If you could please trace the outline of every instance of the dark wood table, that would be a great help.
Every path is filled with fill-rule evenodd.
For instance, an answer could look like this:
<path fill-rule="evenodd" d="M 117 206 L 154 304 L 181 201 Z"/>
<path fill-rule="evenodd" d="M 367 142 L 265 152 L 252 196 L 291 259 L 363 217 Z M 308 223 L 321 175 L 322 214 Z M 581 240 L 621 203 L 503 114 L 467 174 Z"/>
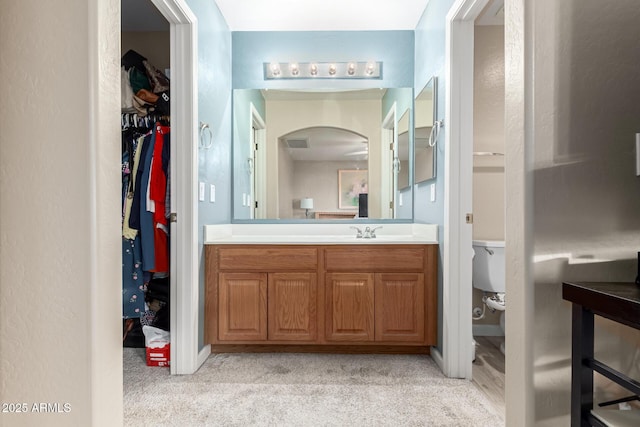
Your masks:
<path fill-rule="evenodd" d="M 594 426 L 607 426 L 600 417 L 593 414 L 593 371 L 597 372 L 627 389 L 633 394 L 640 395 L 640 382 L 633 379 L 615 370 L 594 358 L 594 315 L 598 315 L 631 327 L 640 330 L 640 287 L 634 283 L 596 282 L 572 283 L 563 282 L 562 298 L 573 303 L 572 316 L 572 369 L 571 404 L 571 427 Z M 616 416 L 623 412 L 628 413 L 638 411 L 604 411 Z M 632 414 L 621 414 L 626 417 Z"/>

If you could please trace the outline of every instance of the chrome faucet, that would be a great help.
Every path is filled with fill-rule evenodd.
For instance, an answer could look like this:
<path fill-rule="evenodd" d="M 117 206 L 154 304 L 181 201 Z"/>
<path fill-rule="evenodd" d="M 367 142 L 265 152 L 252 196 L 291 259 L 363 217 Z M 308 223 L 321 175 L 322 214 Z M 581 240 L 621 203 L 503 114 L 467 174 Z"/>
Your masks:
<path fill-rule="evenodd" d="M 351 226 L 348 228 L 355 229 L 357 233 L 356 236 L 356 238 L 361 238 L 363 237 L 362 230 L 357 227 L 353 226 Z"/>
<path fill-rule="evenodd" d="M 364 231 L 363 239 L 364 238 L 376 238 L 375 230 L 382 228 L 382 226 L 375 227 L 372 229 L 368 226 L 367 226 Z"/>

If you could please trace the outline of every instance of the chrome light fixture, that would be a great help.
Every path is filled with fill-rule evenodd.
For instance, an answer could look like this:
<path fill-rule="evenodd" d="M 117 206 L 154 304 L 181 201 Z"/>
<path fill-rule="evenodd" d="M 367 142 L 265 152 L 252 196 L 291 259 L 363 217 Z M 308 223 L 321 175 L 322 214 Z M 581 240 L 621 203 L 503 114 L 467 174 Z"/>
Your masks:
<path fill-rule="evenodd" d="M 303 62 L 272 62 L 263 64 L 265 80 L 289 79 L 382 79 L 382 61 L 357 62 L 353 61 L 351 62 L 311 62 L 307 63 Z"/>

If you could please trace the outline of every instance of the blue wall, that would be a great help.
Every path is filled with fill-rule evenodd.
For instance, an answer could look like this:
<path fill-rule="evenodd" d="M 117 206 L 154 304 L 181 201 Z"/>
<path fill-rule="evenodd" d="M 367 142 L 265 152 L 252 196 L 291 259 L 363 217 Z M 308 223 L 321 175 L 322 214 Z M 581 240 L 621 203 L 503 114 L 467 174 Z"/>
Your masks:
<path fill-rule="evenodd" d="M 233 48 L 233 88 L 319 88 L 323 87 L 344 88 L 413 87 L 414 58 L 413 54 L 414 38 L 414 31 L 354 31 L 298 32 L 294 31 L 280 32 L 236 32 L 232 32 Z M 274 80 L 264 81 L 263 63 L 278 62 L 326 62 L 371 61 L 383 61 L 383 80 Z"/>
<path fill-rule="evenodd" d="M 200 293 L 199 300 L 199 348 L 204 348 L 204 273 L 203 228 L 204 224 L 229 223 L 231 215 L 229 202 L 231 191 L 231 33 L 223 17 L 214 2 L 206 0 L 187 0 L 188 5 L 198 19 L 198 104 L 199 122 L 207 123 L 213 134 L 213 145 L 209 150 L 198 149 L 198 181 L 206 183 L 206 200 L 198 203 L 198 247 L 200 271 L 199 276 Z M 209 184 L 216 184 L 216 203 L 209 203 Z"/>
<path fill-rule="evenodd" d="M 414 83 L 415 93 L 418 94 L 432 76 L 438 76 L 438 92 L 437 115 L 439 120 L 444 118 L 445 108 L 445 89 L 446 85 L 445 66 L 445 43 L 446 15 L 455 0 L 430 0 L 415 30 L 415 79 Z M 438 346 L 442 351 L 442 321 L 443 265 L 442 256 L 443 252 L 444 200 L 444 132 L 441 132 L 437 142 L 436 179 L 415 186 L 414 199 L 414 221 L 418 223 L 427 223 L 438 224 L 439 251 L 438 274 Z M 436 202 L 430 202 L 430 184 L 436 184 Z"/>

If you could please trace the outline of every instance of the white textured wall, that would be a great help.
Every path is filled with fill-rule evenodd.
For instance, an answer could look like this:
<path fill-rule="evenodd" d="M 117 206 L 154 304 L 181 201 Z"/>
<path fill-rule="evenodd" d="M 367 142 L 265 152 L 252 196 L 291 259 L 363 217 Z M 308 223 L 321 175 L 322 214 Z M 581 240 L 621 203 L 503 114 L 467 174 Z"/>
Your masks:
<path fill-rule="evenodd" d="M 266 101 L 267 143 L 267 165 L 277 164 L 277 146 L 278 138 L 296 130 L 317 126 L 329 126 L 352 130 L 369 138 L 369 189 L 381 188 L 380 170 L 381 112 L 381 100 L 355 100 L 338 101 L 334 100 L 304 101 L 272 101 Z M 273 196 L 278 190 L 277 171 L 270 171 L 267 182 L 268 205 L 267 218 L 276 218 L 277 198 Z M 379 196 L 374 193 L 369 194 L 370 217 L 379 217 L 380 213 L 375 210 L 379 203 Z"/>
<path fill-rule="evenodd" d="M 569 304 L 561 299 L 561 281 L 632 281 L 635 276 L 635 261 L 640 239 L 640 182 L 634 171 L 634 134 L 640 130 L 640 25 L 640 9 L 636 0 L 609 1 L 605 7 L 598 0 L 513 0 L 507 2 L 507 167 L 507 279 L 510 310 L 507 315 L 507 339 L 507 422 L 525 419 L 517 425 L 569 426 L 571 313 Z M 640 378 L 639 349 L 640 333 L 607 321 L 597 321 L 596 357 L 633 377 Z M 605 380 L 596 382 L 596 400 L 601 401 L 620 393 Z M 523 68 L 513 58 L 525 60 Z"/>
<path fill-rule="evenodd" d="M 505 153 L 504 127 L 505 99 L 504 85 L 505 71 L 504 26 L 475 26 L 474 77 L 474 152 L 490 152 Z M 504 240 L 505 214 L 505 194 L 504 157 L 496 157 L 474 156 L 473 179 L 473 212 L 474 216 L 473 233 L 473 240 Z M 499 325 L 500 313 L 486 310 L 484 318 L 473 323 Z M 473 307 L 482 307 L 482 291 L 473 289 Z"/>
<path fill-rule="evenodd" d="M 0 402 L 49 403 L 70 404 L 70 412 L 49 414 L 0 414 L 0 424 L 10 426 L 42 425 L 53 426 L 112 426 L 122 424 L 122 394 L 120 212 L 119 60 L 119 0 L 44 2 L 30 0 L 7 0 L 0 3 L 0 180 Z"/>

